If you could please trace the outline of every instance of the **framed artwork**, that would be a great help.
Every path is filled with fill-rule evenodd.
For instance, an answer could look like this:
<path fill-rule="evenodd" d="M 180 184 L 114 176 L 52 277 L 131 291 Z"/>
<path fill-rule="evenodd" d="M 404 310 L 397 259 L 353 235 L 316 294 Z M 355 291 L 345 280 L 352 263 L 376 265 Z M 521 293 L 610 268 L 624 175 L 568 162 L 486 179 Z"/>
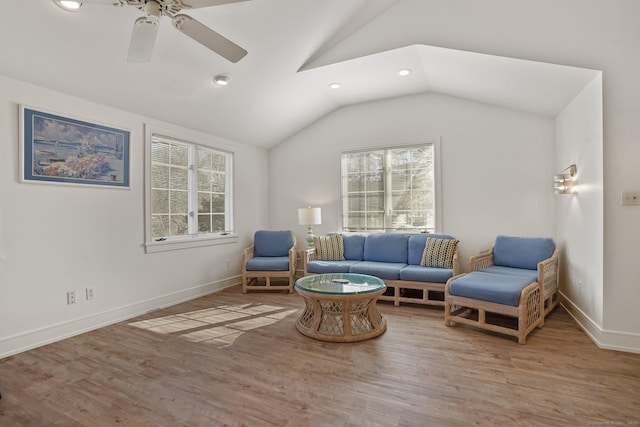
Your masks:
<path fill-rule="evenodd" d="M 21 106 L 20 110 L 21 126 L 20 131 L 22 182 L 30 182 L 77 184 L 129 188 L 129 131 L 58 115 Z"/>

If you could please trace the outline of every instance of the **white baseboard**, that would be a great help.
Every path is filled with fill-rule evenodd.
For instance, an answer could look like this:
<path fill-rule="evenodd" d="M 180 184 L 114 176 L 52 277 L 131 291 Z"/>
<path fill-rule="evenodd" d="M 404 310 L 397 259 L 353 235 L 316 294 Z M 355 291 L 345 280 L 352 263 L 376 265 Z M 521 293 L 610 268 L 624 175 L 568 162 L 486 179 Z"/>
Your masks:
<path fill-rule="evenodd" d="M 636 353 L 640 353 L 640 334 L 620 331 L 607 330 L 603 328 L 594 321 L 573 302 L 560 291 L 560 303 L 598 347 L 605 349 Z"/>
<path fill-rule="evenodd" d="M 75 319 L 24 332 L 0 339 L 0 359 L 6 357 L 90 331 L 136 317 L 150 311 L 166 307 L 207 295 L 241 283 L 241 276 L 235 276 L 214 282 L 155 297 L 142 301 Z"/>

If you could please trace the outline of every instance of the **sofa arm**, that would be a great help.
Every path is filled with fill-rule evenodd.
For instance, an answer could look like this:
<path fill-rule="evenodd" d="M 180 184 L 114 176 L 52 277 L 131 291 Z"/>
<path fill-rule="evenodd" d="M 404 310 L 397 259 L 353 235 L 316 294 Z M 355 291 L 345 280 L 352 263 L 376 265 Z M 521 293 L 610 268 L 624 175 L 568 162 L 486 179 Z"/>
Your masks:
<path fill-rule="evenodd" d="M 460 263 L 458 251 L 456 250 L 455 254 L 454 252 L 453 263 L 453 276 L 456 276 L 460 274 L 461 273 L 460 268 Z"/>
<path fill-rule="evenodd" d="M 303 274 L 306 275 L 308 274 L 307 267 L 308 262 L 316 260 L 317 256 L 315 249 L 316 248 L 309 248 L 305 250 L 300 252 L 301 256 L 301 260 L 303 265 Z"/>
<path fill-rule="evenodd" d="M 491 267 L 493 264 L 493 248 L 491 248 L 478 254 L 470 257 L 470 270 L 473 271 Z"/>

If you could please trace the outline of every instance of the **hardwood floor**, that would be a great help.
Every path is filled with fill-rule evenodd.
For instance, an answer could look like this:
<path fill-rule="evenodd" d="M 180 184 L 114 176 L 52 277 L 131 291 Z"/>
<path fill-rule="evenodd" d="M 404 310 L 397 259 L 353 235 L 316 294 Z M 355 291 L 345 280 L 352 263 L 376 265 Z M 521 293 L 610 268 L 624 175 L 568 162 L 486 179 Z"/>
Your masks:
<path fill-rule="evenodd" d="M 560 306 L 548 316 L 544 327 L 533 332 L 523 347 L 515 339 L 461 326 L 445 327 L 442 309 L 378 302 L 379 310 L 387 321 L 387 332 L 377 338 L 359 343 L 329 343 L 312 340 L 296 331 L 294 324 L 304 304 L 298 294 L 272 293 L 241 294 L 239 286 L 202 298 L 0 360 L 0 426 L 429 426 L 512 425 L 557 426 L 640 425 L 640 355 L 598 349 Z"/>

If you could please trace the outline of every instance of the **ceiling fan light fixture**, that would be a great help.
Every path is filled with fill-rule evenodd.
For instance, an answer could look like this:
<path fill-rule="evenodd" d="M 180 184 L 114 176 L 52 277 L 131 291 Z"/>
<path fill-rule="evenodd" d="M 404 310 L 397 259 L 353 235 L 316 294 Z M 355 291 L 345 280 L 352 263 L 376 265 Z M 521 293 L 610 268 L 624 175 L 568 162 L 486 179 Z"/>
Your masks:
<path fill-rule="evenodd" d="M 74 12 L 80 9 L 83 5 L 84 4 L 80 1 L 70 0 L 53 0 L 53 1 L 57 6 L 66 11 Z"/>
<path fill-rule="evenodd" d="M 227 74 L 217 74 L 213 79 L 213 81 L 216 85 L 221 86 L 227 86 L 229 83 L 231 79 L 229 75 Z"/>

